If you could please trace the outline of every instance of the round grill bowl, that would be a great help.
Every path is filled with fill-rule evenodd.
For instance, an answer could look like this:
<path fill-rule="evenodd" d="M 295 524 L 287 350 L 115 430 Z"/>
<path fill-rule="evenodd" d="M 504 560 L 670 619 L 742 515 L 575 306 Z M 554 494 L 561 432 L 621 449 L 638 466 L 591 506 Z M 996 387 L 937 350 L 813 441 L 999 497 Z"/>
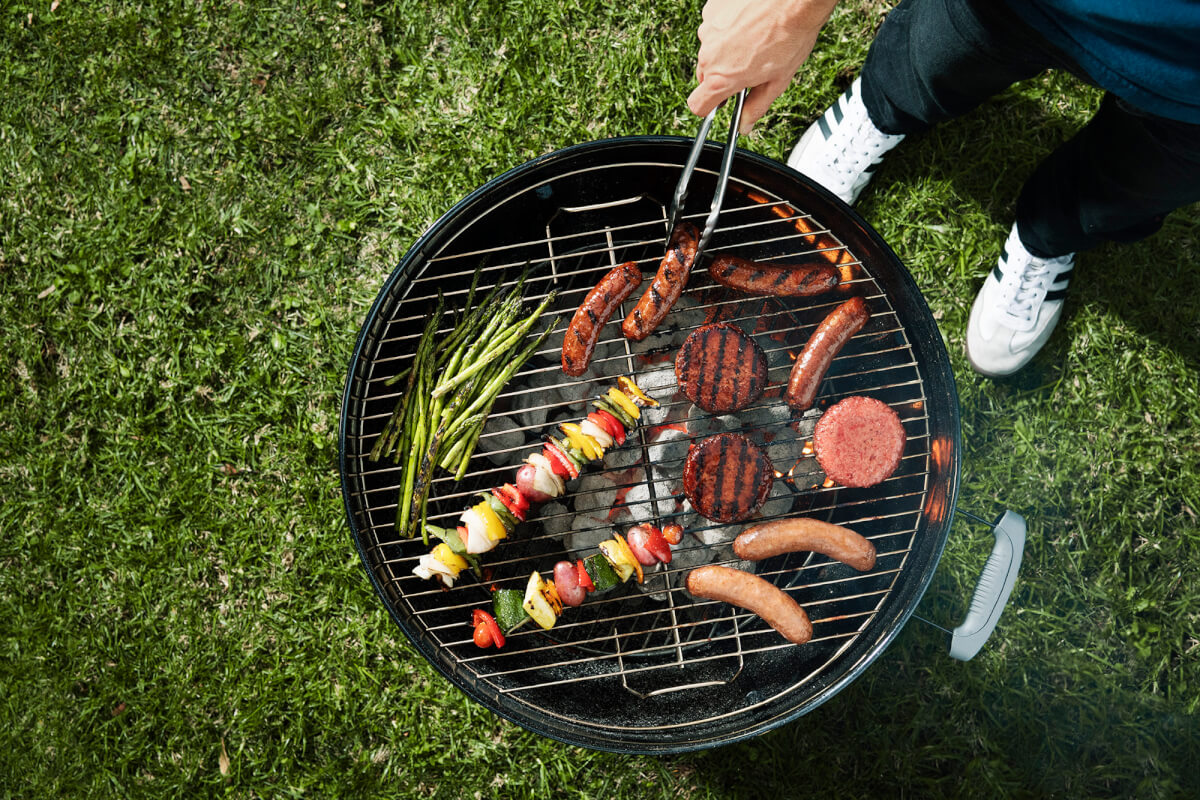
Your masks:
<path fill-rule="evenodd" d="M 345 389 L 340 432 L 341 484 L 351 532 L 367 573 L 387 611 L 414 646 L 448 680 L 488 709 L 533 731 L 570 744 L 620 752 L 661 753 L 709 748 L 751 737 L 795 719 L 836 694 L 876 659 L 907 621 L 932 577 L 946 540 L 957 494 L 960 436 L 958 401 L 947 354 L 929 310 L 909 273 L 877 234 L 848 207 L 785 165 L 739 150 L 718 228 L 708 248 L 765 260 L 821 251 L 840 267 L 844 282 L 831 296 L 793 299 L 751 298 L 714 285 L 699 263 L 683 297 L 654 336 L 636 346 L 620 338 L 618 314 L 605 330 L 592 370 L 576 380 L 562 374 L 557 361 L 562 330 L 584 295 L 610 267 L 633 258 L 649 277 L 664 251 L 666 209 L 691 141 L 673 137 L 631 137 L 576 145 L 534 160 L 503 174 L 461 201 L 419 238 L 385 282 L 359 333 Z M 561 502 L 549 504 L 488 555 L 485 582 L 464 573 L 449 591 L 410 574 L 427 545 L 398 537 L 394 529 L 400 469 L 367 457 L 399 395 L 386 381 L 405 367 L 439 288 L 454 311 L 481 262 L 484 287 L 530 269 L 524 292 L 531 303 L 553 290 L 561 320 L 542 351 L 518 372 L 500 396 L 467 474 L 460 482 L 443 475 L 433 485 L 428 514 L 432 523 L 452 527 L 474 493 L 511 480 L 515 467 L 559 421 L 582 418 L 589 399 L 622 374 L 631 375 L 663 405 L 647 413 L 626 444 L 590 467 Z M 876 569 L 863 575 L 821 556 L 801 552 L 748 565 L 733 558 L 728 543 L 745 526 L 714 524 L 692 513 L 678 486 L 687 443 L 722 429 L 744 433 L 769 451 L 779 476 L 761 517 L 812 516 L 850 526 L 872 540 L 879 554 Z M 671 564 L 649 572 L 643 587 L 625 586 L 566 611 L 549 633 L 528 624 L 501 650 L 480 650 L 471 642 L 471 609 L 490 606 L 489 586 L 522 588 L 532 569 L 547 574 L 557 560 L 595 553 L 594 543 L 639 521 L 680 522 L 689 531 Z M 898 472 L 878 487 L 851 490 L 828 484 L 806 446 L 823 407 L 855 393 L 878 397 L 899 412 L 909 440 Z M 700 322 L 730 320 L 755 336 L 770 358 L 768 393 L 749 409 L 734 415 L 709 415 L 690 405 L 674 385 L 672 361 L 677 344 Z M 690 566 L 715 561 L 751 569 L 792 594 L 814 620 L 814 639 L 801 647 L 789 644 L 754 615 L 725 604 L 695 601 L 681 586 Z M 801 416 L 789 413 L 779 395 L 794 355 L 828 311 L 852 293 L 868 299 L 873 319 L 834 362 L 819 393 L 818 407 Z M 684 214 L 701 225 L 712 195 L 721 150 L 710 145 L 701 156 Z"/>

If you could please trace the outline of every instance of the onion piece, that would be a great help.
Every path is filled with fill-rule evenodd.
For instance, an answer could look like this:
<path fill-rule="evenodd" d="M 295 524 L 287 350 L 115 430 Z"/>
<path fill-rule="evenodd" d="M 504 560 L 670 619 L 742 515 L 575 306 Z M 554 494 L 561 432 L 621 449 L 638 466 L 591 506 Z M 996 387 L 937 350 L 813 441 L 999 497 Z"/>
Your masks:
<path fill-rule="evenodd" d="M 564 494 L 566 490 L 565 484 L 559 476 L 554 472 L 553 467 L 547 458 L 541 452 L 533 452 L 526 459 L 526 463 L 536 467 L 534 485 L 537 490 L 554 497 L 558 497 Z"/>
<path fill-rule="evenodd" d="M 594 439 L 602 449 L 609 449 L 614 443 L 614 439 L 608 432 L 589 419 L 584 419 L 580 424 L 580 430 Z"/>
<path fill-rule="evenodd" d="M 461 523 L 467 530 L 467 535 L 464 544 L 467 554 L 478 554 L 488 552 L 496 546 L 497 541 L 490 538 L 487 534 L 487 526 L 473 506 L 463 512 L 460 518 Z"/>

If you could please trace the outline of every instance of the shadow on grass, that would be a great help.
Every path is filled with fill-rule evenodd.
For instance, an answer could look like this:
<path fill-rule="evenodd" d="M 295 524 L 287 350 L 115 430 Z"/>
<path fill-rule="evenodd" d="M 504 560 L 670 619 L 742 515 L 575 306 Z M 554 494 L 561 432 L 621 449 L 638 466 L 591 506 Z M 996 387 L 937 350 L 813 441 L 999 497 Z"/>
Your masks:
<path fill-rule="evenodd" d="M 759 738 L 695 756 L 696 779 L 722 797 L 892 797 L 900 790 L 911 796 L 1199 796 L 1200 726 L 1195 718 L 1173 712 L 1159 699 L 1113 688 L 1086 654 L 1069 654 L 1054 664 L 1039 665 L 1000 655 L 981 656 L 982 663 L 959 664 L 950 660 L 940 640 L 927 629 L 909 627 L 898 642 L 854 684 L 810 714 Z"/>

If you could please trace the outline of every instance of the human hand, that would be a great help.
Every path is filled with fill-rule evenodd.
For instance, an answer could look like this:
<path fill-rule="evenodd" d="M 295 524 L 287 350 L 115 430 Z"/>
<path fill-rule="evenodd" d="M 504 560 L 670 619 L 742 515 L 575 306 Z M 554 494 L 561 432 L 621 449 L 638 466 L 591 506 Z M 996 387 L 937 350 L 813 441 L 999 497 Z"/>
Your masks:
<path fill-rule="evenodd" d="M 818 34 L 838 0 L 708 0 L 703 10 L 703 21 L 697 32 L 701 45 L 697 60 L 696 76 L 699 83 L 686 102 L 694 114 L 704 116 L 726 99 L 744 88 L 751 88 L 743 109 L 739 132 L 746 134 L 783 92 L 811 52 Z"/>

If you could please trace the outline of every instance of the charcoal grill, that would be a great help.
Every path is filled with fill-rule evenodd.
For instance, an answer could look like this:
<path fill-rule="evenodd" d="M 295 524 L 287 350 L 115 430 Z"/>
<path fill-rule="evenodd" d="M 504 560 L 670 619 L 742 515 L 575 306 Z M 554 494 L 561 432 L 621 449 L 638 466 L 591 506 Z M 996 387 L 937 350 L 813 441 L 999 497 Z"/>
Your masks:
<path fill-rule="evenodd" d="M 805 299 L 753 298 L 719 287 L 698 264 L 685 293 L 659 330 L 639 344 L 620 337 L 619 315 L 606 327 L 589 372 L 574 380 L 561 373 L 559 351 L 563 329 L 586 292 L 614 265 L 635 259 L 648 277 L 662 256 L 667 208 L 691 142 L 673 137 L 629 137 L 574 146 L 536 159 L 497 178 L 457 204 L 418 240 L 385 282 L 358 336 L 344 396 L 341 435 L 342 489 L 352 534 L 367 572 L 387 611 L 419 652 L 453 684 L 494 712 L 539 733 L 579 746 L 625 752 L 679 752 L 737 741 L 793 720 L 836 694 L 879 656 L 909 618 L 932 577 L 953 518 L 959 478 L 960 427 L 957 396 L 946 352 L 930 313 L 908 272 L 877 234 L 849 208 L 793 170 L 746 151 L 738 151 L 723 210 L 708 250 L 759 259 L 791 259 L 820 254 L 842 270 L 842 285 L 829 295 Z M 525 290 L 531 304 L 556 291 L 555 310 L 562 316 L 552 337 L 501 393 L 464 479 L 436 478 L 429 503 L 429 522 L 451 527 L 475 493 L 507 481 L 557 422 L 582 418 L 589 398 L 628 374 L 659 402 L 627 440 L 485 557 L 487 580 L 463 574 L 453 590 L 419 579 L 410 570 L 429 547 L 394 532 L 401 468 L 367 457 L 398 397 L 386 380 L 407 366 L 439 289 L 452 309 L 463 302 L 471 276 L 482 263 L 484 285 L 511 281 L 528 268 Z M 692 513 L 681 491 L 682 462 L 689 442 L 719 431 L 743 432 L 768 450 L 778 477 L 760 518 L 807 515 L 852 527 L 875 542 L 877 567 L 864 575 L 823 557 L 801 552 L 753 564 L 738 563 L 729 543 L 744 526 L 714 524 Z M 565 612 L 551 632 L 529 625 L 511 635 L 505 648 L 481 650 L 472 643 L 471 610 L 490 607 L 490 587 L 522 588 L 532 569 L 547 574 L 557 560 L 596 553 L 595 544 L 637 522 L 680 523 L 688 531 L 671 564 L 648 570 L 644 585 L 623 587 Z M 855 393 L 880 398 L 900 414 L 909 440 L 897 473 L 872 489 L 846 489 L 826 482 L 811 453 L 810 435 L 823 407 Z M 769 355 L 769 388 L 764 398 L 737 414 L 711 415 L 691 405 L 674 386 L 673 359 L 676 346 L 698 325 L 718 319 L 743 326 Z M 751 569 L 791 593 L 807 610 L 815 626 L 812 642 L 792 646 L 754 615 L 721 603 L 694 600 L 682 586 L 687 570 L 702 563 L 724 563 Z M 792 359 L 824 315 L 850 294 L 865 297 L 874 316 L 833 363 L 814 410 L 795 416 L 780 399 Z M 702 221 L 719 168 L 720 150 L 710 145 L 701 155 L 684 218 Z"/>

